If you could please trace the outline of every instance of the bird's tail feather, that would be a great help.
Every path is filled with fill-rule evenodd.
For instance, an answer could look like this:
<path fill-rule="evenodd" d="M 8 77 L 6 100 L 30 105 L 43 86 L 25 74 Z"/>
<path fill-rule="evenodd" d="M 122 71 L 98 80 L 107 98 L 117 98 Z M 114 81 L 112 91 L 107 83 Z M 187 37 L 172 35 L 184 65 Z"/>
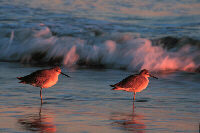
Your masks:
<path fill-rule="evenodd" d="M 112 88 L 111 90 L 116 90 L 116 88 Z"/>
<path fill-rule="evenodd" d="M 21 81 L 17 83 L 21 83 L 25 84 L 25 82 L 24 81 Z"/>
<path fill-rule="evenodd" d="M 25 81 L 23 81 L 22 77 L 17 77 L 17 79 L 21 80 L 21 81 L 17 83 L 21 83 L 25 84 Z"/>
<path fill-rule="evenodd" d="M 125 88 L 115 87 L 110 90 L 127 90 Z"/>
<path fill-rule="evenodd" d="M 110 90 L 116 90 L 118 89 L 114 86 L 116 85 L 110 85 L 111 87 L 115 87 Z"/>

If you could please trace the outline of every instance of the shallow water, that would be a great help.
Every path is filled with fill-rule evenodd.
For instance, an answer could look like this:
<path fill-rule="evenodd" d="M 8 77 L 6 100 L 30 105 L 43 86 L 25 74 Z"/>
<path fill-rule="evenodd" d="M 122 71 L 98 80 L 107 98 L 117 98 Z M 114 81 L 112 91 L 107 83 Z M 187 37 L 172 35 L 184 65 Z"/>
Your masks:
<path fill-rule="evenodd" d="M 198 132 L 199 128 L 200 109 L 199 90 L 199 83 L 200 75 L 196 73 L 181 72 L 165 73 L 151 73 L 160 79 L 149 78 L 150 82 L 147 88 L 141 92 L 136 94 L 136 100 L 134 104 L 135 107 L 133 111 L 133 93 L 130 93 L 122 91 L 112 91 L 109 85 L 117 82 L 129 75 L 135 73 L 123 70 L 84 68 L 76 68 L 72 69 L 61 66 L 62 72 L 71 76 L 70 78 L 60 75 L 58 83 L 50 88 L 43 89 L 43 99 L 44 103 L 41 107 L 39 93 L 40 89 L 30 85 L 19 84 L 16 77 L 26 75 L 39 69 L 49 68 L 49 66 L 39 66 L 25 65 L 18 63 L 7 63 L 1 62 L 0 69 L 0 84 L 1 88 L 0 93 L 0 117 L 1 121 L 0 126 L 0 132 L 28 132 L 32 131 L 45 132 L 136 132 L 140 133 L 147 132 Z"/>

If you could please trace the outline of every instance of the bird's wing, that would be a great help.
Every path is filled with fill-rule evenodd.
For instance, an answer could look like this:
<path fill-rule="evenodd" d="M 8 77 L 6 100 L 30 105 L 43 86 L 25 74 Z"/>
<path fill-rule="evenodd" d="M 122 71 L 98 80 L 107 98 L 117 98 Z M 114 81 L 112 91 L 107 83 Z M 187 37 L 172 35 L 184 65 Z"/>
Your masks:
<path fill-rule="evenodd" d="M 25 83 L 32 84 L 37 84 L 45 82 L 49 77 L 50 79 L 50 75 L 51 75 L 48 71 L 38 70 L 38 71 L 31 73 L 31 74 L 20 78 L 20 80 L 24 81 Z"/>
<path fill-rule="evenodd" d="M 136 89 L 141 85 L 143 81 L 142 81 L 140 76 L 138 75 L 131 75 L 127 77 L 121 81 L 119 83 L 115 84 L 115 87 L 127 88 L 131 88 Z"/>

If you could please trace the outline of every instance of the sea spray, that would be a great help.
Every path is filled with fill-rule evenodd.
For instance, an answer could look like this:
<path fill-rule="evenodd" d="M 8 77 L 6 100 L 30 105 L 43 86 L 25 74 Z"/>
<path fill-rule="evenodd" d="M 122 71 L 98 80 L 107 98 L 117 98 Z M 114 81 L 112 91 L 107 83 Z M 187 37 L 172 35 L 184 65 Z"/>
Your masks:
<path fill-rule="evenodd" d="M 96 66 L 100 67 L 120 69 L 124 69 L 132 71 L 139 71 L 144 68 L 150 71 L 166 71 L 171 70 L 194 71 L 199 67 L 200 63 L 200 59 L 199 61 L 200 54 L 199 50 L 197 46 L 191 46 L 190 44 L 179 47 L 178 46 L 176 50 L 163 48 L 162 45 L 156 45 L 152 44 L 153 41 L 147 39 L 141 38 L 135 38 L 127 35 L 113 34 L 106 34 L 92 38 L 82 39 L 77 37 L 63 36 L 53 36 L 50 29 L 47 27 L 43 26 L 38 29 L 22 29 L 10 32 L 10 37 L 7 32 L 7 34 L 1 35 L 0 39 L 1 43 L 0 48 L 0 61 L 17 61 L 25 63 L 33 62 L 36 63 L 48 63 L 53 64 L 57 63 L 71 67 L 78 65 Z"/>
<path fill-rule="evenodd" d="M 76 64 L 76 63 L 79 58 L 79 56 L 76 52 L 76 46 L 73 46 L 69 51 L 68 53 L 67 51 L 67 55 L 66 53 L 63 60 L 63 64 L 68 66 L 72 66 Z"/>

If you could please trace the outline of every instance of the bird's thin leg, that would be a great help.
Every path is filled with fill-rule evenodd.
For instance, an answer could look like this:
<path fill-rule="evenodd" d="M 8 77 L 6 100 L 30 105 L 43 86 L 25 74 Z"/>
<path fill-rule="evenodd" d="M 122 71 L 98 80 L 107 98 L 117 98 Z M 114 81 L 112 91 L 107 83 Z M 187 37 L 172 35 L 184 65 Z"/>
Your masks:
<path fill-rule="evenodd" d="M 133 102 L 133 112 L 135 107 L 134 106 L 134 99 Z"/>
<path fill-rule="evenodd" d="M 41 116 L 42 106 L 42 101 L 41 104 L 39 112 L 39 116 L 41 120 Z"/>
<path fill-rule="evenodd" d="M 41 101 L 41 105 L 43 103 L 42 96 L 42 89 L 41 87 L 40 93 Z"/>
<path fill-rule="evenodd" d="M 133 103 L 133 112 L 135 107 L 134 105 L 136 92 L 134 92 Z"/>
<path fill-rule="evenodd" d="M 41 101 L 42 99 L 42 89 L 41 87 L 40 93 Z"/>
<path fill-rule="evenodd" d="M 135 100 L 136 91 L 135 93 L 134 91 L 134 95 L 133 100 Z"/>

